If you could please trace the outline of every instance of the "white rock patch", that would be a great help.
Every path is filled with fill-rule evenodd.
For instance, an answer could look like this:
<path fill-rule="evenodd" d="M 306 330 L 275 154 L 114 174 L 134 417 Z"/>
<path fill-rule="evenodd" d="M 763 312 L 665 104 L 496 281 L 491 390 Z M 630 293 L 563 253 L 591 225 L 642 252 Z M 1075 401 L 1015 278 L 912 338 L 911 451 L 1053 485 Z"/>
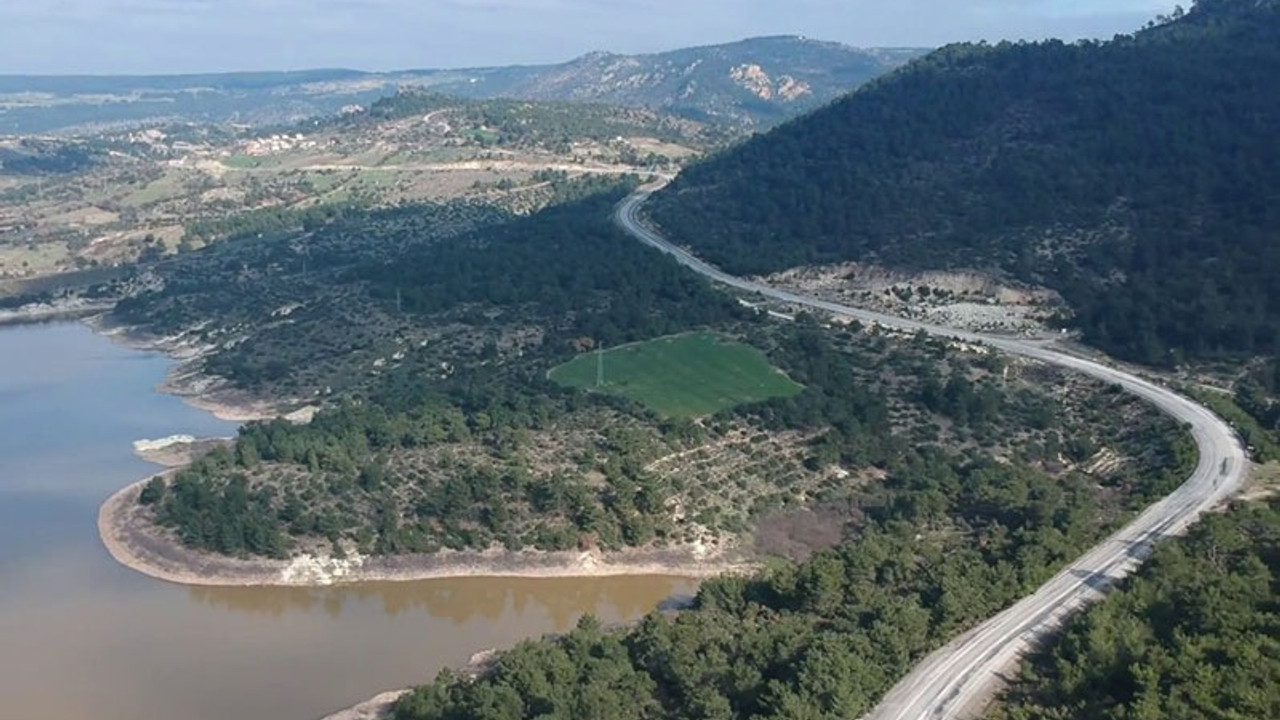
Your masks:
<path fill-rule="evenodd" d="M 288 566 L 281 571 L 280 582 L 287 585 L 331 585 L 344 578 L 349 577 L 364 565 L 365 557 L 356 553 L 344 559 L 305 554 L 293 559 Z"/>
<path fill-rule="evenodd" d="M 192 444 L 196 442 L 196 438 L 190 435 L 174 435 L 167 437 L 153 440 L 149 439 L 144 439 L 138 440 L 133 443 L 134 450 L 139 453 L 153 452 L 166 449 L 175 445 Z"/>

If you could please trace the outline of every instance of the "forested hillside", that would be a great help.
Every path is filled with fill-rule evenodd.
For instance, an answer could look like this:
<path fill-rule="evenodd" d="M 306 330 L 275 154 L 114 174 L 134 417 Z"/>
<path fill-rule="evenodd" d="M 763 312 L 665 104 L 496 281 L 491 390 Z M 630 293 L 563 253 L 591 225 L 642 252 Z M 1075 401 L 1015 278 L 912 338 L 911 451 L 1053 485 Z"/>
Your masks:
<path fill-rule="evenodd" d="M 366 112 L 333 116 L 321 123 L 340 133 L 357 134 L 390 120 L 426 116 L 437 118 L 450 126 L 450 130 L 486 147 L 519 148 L 539 147 L 554 148 L 567 155 L 572 153 L 572 144 L 590 140 L 608 142 L 620 138 L 644 137 L 699 147 L 723 143 L 739 136 L 735 128 L 700 123 L 657 111 L 593 103 L 544 100 L 480 99 L 464 98 L 415 90 L 404 90 L 371 105 Z M 313 129 L 319 121 L 309 121 Z"/>
<path fill-rule="evenodd" d="M 119 303 L 116 320 L 206 347 L 203 370 L 257 396 L 302 398 L 329 406 L 309 425 L 246 425 L 232 453 L 211 454 L 177 475 L 170 489 L 158 484 L 142 500 L 185 544 L 226 554 L 281 556 L 318 548 L 386 555 L 453 549 L 607 549 L 746 541 L 771 518 L 805 508 L 826 510 L 825 546 L 841 541 L 847 523 L 883 502 L 903 502 L 930 518 L 957 493 L 979 522 L 1013 523 L 1014 506 L 1031 502 L 1036 532 L 1068 519 L 1040 502 L 1094 507 L 1071 521 L 1072 548 L 1116 520 L 1118 508 L 1154 497 L 1180 481 L 1180 468 L 1194 453 L 1172 424 L 1102 385 L 932 341 L 854 327 L 828 335 L 809 318 L 790 326 L 769 321 L 659 253 L 624 236 L 608 214 L 627 186 L 509 221 L 465 206 L 428 206 L 346 213 L 308 231 L 231 239 L 155 268 L 152 289 Z M 589 361 L 590 380 L 575 391 L 557 385 L 553 370 L 591 349 L 641 343 L 695 330 L 710 331 L 673 368 L 659 343 L 627 372 L 604 352 Z M 745 374 L 716 391 L 712 409 L 673 413 L 662 399 L 678 379 L 703 387 L 734 372 Z M 913 486 L 890 495 L 878 481 L 884 471 Z M 762 380 L 785 372 L 785 392 L 762 392 Z M 743 355 L 758 357 L 754 371 L 739 362 Z M 760 534 L 787 537 L 791 530 L 775 527 Z M 1059 499 L 1056 482 L 1074 488 Z M 647 385 L 663 393 L 629 392 Z"/>
<path fill-rule="evenodd" d="M 1117 593 L 1071 623 L 1064 636 L 1031 663 L 1003 706 L 991 716 L 1000 720 L 1062 720 L 1068 718 L 1096 718 L 1100 720 L 1138 720 L 1162 718 L 1280 718 L 1280 621 L 1276 615 L 1280 584 L 1280 505 L 1238 507 L 1224 516 L 1209 516 L 1189 537 L 1161 546 L 1141 573 Z"/>
<path fill-rule="evenodd" d="M 487 672 L 474 681 L 446 672 L 400 701 L 392 717 L 396 720 L 512 720 L 547 718 L 617 720 L 713 718 L 844 719 L 863 716 L 896 679 L 929 651 L 1033 589 L 1061 564 L 1088 546 L 1109 523 L 1095 523 L 1104 501 L 1084 484 L 1052 482 L 1011 464 L 925 449 L 909 449 L 886 462 L 887 480 L 867 487 L 852 510 L 857 537 L 797 565 L 784 564 L 753 577 L 726 577 L 703 583 L 694 608 L 673 617 L 655 611 L 632 630 L 605 632 L 589 617 L 563 637 L 526 642 L 499 656 Z"/>
<path fill-rule="evenodd" d="M 1071 304 L 1088 341 L 1129 359 L 1164 365 L 1184 358 L 1276 352 L 1280 337 L 1280 245 L 1278 241 L 1280 181 L 1280 96 L 1273 88 L 1280 71 L 1280 5 L 1271 0 L 1204 0 L 1183 17 L 1110 42 L 957 45 L 946 47 L 830 106 L 691 169 L 652 202 L 651 213 L 668 233 L 732 272 L 764 273 L 796 265 L 858 259 L 904 266 L 997 268 L 1060 291 Z"/>
<path fill-rule="evenodd" d="M 175 260 L 153 271 L 152 288 L 119 302 L 113 320 L 159 335 L 187 334 L 190 341 L 217 348 L 205 359 L 205 369 L 258 396 L 288 396 L 329 387 L 334 395 L 365 387 L 401 364 L 461 364 L 534 351 L 544 345 L 564 352 L 567 340 L 582 337 L 613 344 L 651 337 L 745 314 L 731 299 L 670 261 L 627 239 L 609 221 L 609 209 L 632 185 L 609 182 L 606 191 L 518 220 L 475 205 L 415 206 L 375 211 L 350 211 L 304 232 L 278 231 L 263 238 L 254 233 Z"/>

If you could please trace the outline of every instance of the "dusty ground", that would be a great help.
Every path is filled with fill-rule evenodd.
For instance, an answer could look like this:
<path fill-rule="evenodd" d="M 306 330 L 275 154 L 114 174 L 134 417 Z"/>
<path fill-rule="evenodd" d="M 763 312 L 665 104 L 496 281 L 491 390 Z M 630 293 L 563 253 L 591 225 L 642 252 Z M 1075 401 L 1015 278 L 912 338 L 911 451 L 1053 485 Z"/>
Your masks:
<path fill-rule="evenodd" d="M 28 305 L 12 310 L 0 310 L 0 325 L 34 323 L 38 323 L 56 320 L 76 319 L 98 314 L 111 308 L 112 304 L 79 299 L 57 301 L 47 304 Z"/>
<path fill-rule="evenodd" d="M 764 283 L 853 305 L 948 326 L 977 331 L 1039 335 L 1050 333 L 1045 321 L 1065 307 L 1060 296 L 1050 290 L 1022 285 L 977 271 L 967 270 L 907 273 L 859 263 L 795 268 L 760 279 Z"/>
<path fill-rule="evenodd" d="M 208 412 L 221 420 L 240 423 L 274 419 L 280 417 L 299 423 L 309 423 L 319 408 L 299 400 L 270 401 L 256 398 L 243 391 L 230 387 L 226 380 L 205 375 L 199 367 L 200 362 L 197 358 L 179 363 L 158 387 L 158 391 L 178 397 L 190 406 Z"/>
<path fill-rule="evenodd" d="M 814 554 L 836 546 L 849 537 L 850 527 L 862 524 L 862 513 L 854 508 L 831 505 L 777 512 L 762 517 L 753 532 L 754 549 L 762 555 L 785 558 L 797 563 L 806 561 Z"/>

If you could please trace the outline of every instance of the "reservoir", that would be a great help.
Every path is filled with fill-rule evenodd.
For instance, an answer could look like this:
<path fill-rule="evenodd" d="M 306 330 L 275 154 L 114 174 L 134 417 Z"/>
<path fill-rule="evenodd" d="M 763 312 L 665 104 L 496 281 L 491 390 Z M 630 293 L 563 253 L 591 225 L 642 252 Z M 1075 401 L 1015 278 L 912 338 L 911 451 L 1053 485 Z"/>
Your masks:
<path fill-rule="evenodd" d="M 692 594 L 694 582 L 668 578 L 547 579 L 468 579 L 316 589 L 190 588 L 158 582 L 116 564 L 101 546 L 95 526 L 98 507 L 113 491 L 159 470 L 133 455 L 132 441 L 173 435 L 230 436 L 236 427 L 154 391 L 172 363 L 164 356 L 121 348 L 77 323 L 0 328 L 0 695 L 4 716 L 64 720 L 135 720 L 146 717 L 189 720 L 274 719 L 312 720 L 381 692 L 427 681 L 442 667 L 462 665 L 475 652 L 566 629 L 587 611 L 610 623 L 636 619 L 670 597 Z"/>

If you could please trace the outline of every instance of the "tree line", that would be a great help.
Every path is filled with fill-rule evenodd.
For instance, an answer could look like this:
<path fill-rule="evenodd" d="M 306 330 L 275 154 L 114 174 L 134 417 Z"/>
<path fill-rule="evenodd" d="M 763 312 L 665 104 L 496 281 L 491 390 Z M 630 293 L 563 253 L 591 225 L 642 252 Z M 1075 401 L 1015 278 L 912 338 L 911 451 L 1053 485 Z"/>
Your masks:
<path fill-rule="evenodd" d="M 1138 575 L 1111 596 L 1070 623 L 1062 636 L 1024 665 L 1023 674 L 991 716 L 995 720 L 1062 720 L 1087 717 L 1102 720 L 1157 720 L 1165 718 L 1280 718 L 1280 631 L 1276 611 L 1280 588 L 1280 507 L 1274 503 L 1240 505 L 1224 515 L 1209 514 L 1187 537 L 1162 544 Z"/>

